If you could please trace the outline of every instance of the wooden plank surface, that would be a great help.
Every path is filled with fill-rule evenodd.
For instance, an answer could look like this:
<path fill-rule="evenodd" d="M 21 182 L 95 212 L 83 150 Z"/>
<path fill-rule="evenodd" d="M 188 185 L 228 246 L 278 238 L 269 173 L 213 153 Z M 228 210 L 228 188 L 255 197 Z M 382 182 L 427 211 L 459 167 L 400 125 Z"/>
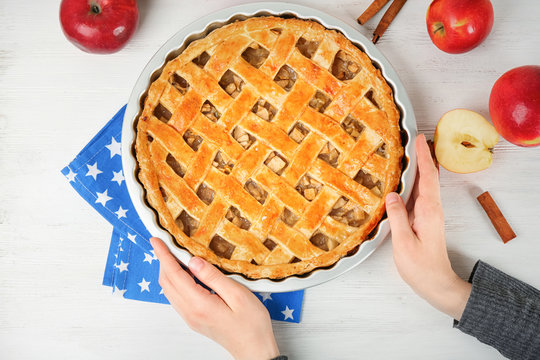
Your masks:
<path fill-rule="evenodd" d="M 85 54 L 66 41 L 59 27 L 58 2 L 2 0 L 0 6 L 0 359 L 74 358 L 79 359 L 183 358 L 188 359 L 229 358 L 223 348 L 192 332 L 168 306 L 116 299 L 100 284 L 112 227 L 76 195 L 59 171 L 127 100 L 140 71 L 162 43 L 183 26 L 212 11 L 243 2 L 210 0 L 195 4 L 173 0 L 140 0 L 141 25 L 127 48 L 116 54 L 104 56 Z M 380 359 L 494 359 L 502 357 L 494 350 L 452 328 L 452 320 L 431 308 L 402 282 L 393 264 L 390 238 L 366 262 L 336 280 L 306 291 L 301 325 L 275 323 L 275 332 L 282 351 L 293 359 L 354 359 L 362 357 Z M 488 116 L 488 99 L 491 86 L 503 72 L 520 65 L 540 62 L 539 24 L 540 2 L 493 0 L 496 22 L 489 38 L 478 48 L 464 55 L 448 55 L 434 48 L 426 32 L 425 15 L 429 1 L 409 0 L 377 45 L 394 66 L 410 95 L 421 132 L 431 135 L 440 116 L 453 108 L 467 108 Z M 457 272 L 466 278 L 476 260 L 481 259 L 535 286 L 540 288 L 540 214 L 540 148 L 518 148 L 503 140 L 496 146 L 493 167 L 477 174 L 460 175 L 441 170 L 442 193 L 450 255 Z M 369 39 L 383 12 L 362 27 L 355 22 L 372 0 L 300 1 L 295 2 L 321 9 L 355 26 Z M 474 198 L 489 189 L 518 236 L 504 246 Z"/>

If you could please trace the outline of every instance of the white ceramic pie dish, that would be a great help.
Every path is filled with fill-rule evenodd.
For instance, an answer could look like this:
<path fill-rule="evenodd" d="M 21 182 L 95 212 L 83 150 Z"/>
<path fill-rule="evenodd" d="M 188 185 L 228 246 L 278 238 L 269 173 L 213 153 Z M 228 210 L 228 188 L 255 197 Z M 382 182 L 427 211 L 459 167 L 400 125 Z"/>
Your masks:
<path fill-rule="evenodd" d="M 394 91 L 394 98 L 401 115 L 400 121 L 404 148 L 403 170 L 398 191 L 405 201 L 409 199 L 415 179 L 416 159 L 414 148 L 414 141 L 417 131 L 413 109 L 402 83 L 388 61 L 369 40 L 348 24 L 321 11 L 307 7 L 293 4 L 276 2 L 263 2 L 242 5 L 221 10 L 199 19 L 184 27 L 166 42 L 150 60 L 143 70 L 132 91 L 125 113 L 122 131 L 122 159 L 125 179 L 130 196 L 139 216 L 151 234 L 164 240 L 171 251 L 182 263 L 187 264 L 192 256 L 188 251 L 176 245 L 171 235 L 159 225 L 157 214 L 147 205 L 143 188 L 137 178 L 137 162 L 133 149 L 136 133 L 136 123 L 141 109 L 140 105 L 151 82 L 156 79 L 163 65 L 169 60 L 175 57 L 191 42 L 207 35 L 210 31 L 234 21 L 257 16 L 285 16 L 317 21 L 327 28 L 340 31 L 371 58 L 375 66 L 381 70 L 382 74 Z M 389 233 L 389 224 L 387 219 L 383 219 L 372 233 L 369 241 L 364 241 L 355 253 L 343 258 L 329 268 L 317 269 L 306 274 L 276 280 L 266 279 L 249 279 L 239 274 L 229 274 L 230 277 L 246 286 L 253 291 L 276 292 L 284 292 L 302 289 L 321 284 L 342 274 L 358 265 L 374 252 Z"/>

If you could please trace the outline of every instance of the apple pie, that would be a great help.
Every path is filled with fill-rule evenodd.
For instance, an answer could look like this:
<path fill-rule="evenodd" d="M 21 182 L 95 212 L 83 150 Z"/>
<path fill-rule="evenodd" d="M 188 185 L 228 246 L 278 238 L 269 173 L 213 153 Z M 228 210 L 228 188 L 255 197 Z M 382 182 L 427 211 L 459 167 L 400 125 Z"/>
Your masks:
<path fill-rule="evenodd" d="M 384 195 L 396 189 L 400 180 L 403 149 L 400 137 L 399 114 L 390 87 L 367 55 L 337 31 L 329 30 L 314 21 L 273 17 L 256 17 L 226 25 L 193 42 L 177 57 L 167 62 L 158 78 L 150 85 L 136 126 L 137 132 L 135 150 L 138 163 L 138 177 L 144 188 L 147 202 L 157 213 L 162 227 L 172 234 L 178 245 L 216 265 L 226 272 L 243 274 L 247 277 L 276 279 L 305 273 L 317 268 L 330 266 L 357 248 L 377 225 L 384 214 Z"/>

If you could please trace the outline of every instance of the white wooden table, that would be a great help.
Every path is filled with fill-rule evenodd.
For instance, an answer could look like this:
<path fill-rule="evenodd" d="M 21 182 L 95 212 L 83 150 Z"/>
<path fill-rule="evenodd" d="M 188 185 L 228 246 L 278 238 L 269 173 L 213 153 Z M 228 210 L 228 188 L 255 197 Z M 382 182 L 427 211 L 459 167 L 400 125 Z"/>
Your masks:
<path fill-rule="evenodd" d="M 100 285 L 112 227 L 76 195 L 59 171 L 126 101 L 141 69 L 161 44 L 184 25 L 212 11 L 244 2 L 239 0 L 215 1 L 139 0 L 141 18 L 139 30 L 125 49 L 107 57 L 80 52 L 63 37 L 58 20 L 59 1 L 0 1 L 0 359 L 121 359 L 142 358 L 194 359 L 229 358 L 220 346 L 192 332 L 169 306 L 112 298 L 109 289 Z M 403 283 L 394 267 L 389 239 L 366 262 L 336 280 L 306 291 L 301 324 L 274 323 L 275 332 L 282 352 L 294 359 L 358 358 L 391 359 L 500 359 L 499 353 L 452 328 L 451 319 L 431 308 Z M 442 113 L 455 108 L 467 108 L 488 116 L 488 98 L 492 84 L 503 72 L 519 65 L 540 63 L 540 2 L 494 0 L 495 24 L 491 35 L 478 49 L 463 55 L 447 55 L 433 46 L 426 31 L 425 14 L 429 1 L 410 0 L 377 45 L 399 73 L 412 101 L 420 130 L 431 136 Z M 452 262 L 460 276 L 467 277 L 475 261 L 479 258 L 535 286 L 540 288 L 540 190 L 540 148 L 521 149 L 503 140 L 496 146 L 493 167 L 478 174 L 460 175 L 441 170 L 442 193 L 447 223 L 447 240 Z M 361 28 L 354 20 L 372 0 L 304 1 L 295 1 L 327 12 L 357 27 L 368 39 L 382 14 Z M 474 198 L 482 188 L 490 190 L 519 237 L 504 246 Z"/>

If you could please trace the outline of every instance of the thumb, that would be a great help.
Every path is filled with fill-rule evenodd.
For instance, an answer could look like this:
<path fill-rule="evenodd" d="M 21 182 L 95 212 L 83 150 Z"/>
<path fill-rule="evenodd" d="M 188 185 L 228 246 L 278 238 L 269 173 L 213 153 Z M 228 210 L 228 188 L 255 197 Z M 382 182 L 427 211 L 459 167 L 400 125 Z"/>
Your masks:
<path fill-rule="evenodd" d="M 387 195 L 385 201 L 386 205 L 386 209 L 390 223 L 393 242 L 398 242 L 407 241 L 406 239 L 415 238 L 409 222 L 408 213 L 400 196 L 397 193 L 393 192 Z"/>
<path fill-rule="evenodd" d="M 188 268 L 194 276 L 217 293 L 227 304 L 231 305 L 230 302 L 234 302 L 234 299 L 238 298 L 237 294 L 245 289 L 242 286 L 223 274 L 220 270 L 200 257 L 192 257 L 188 265 Z"/>

